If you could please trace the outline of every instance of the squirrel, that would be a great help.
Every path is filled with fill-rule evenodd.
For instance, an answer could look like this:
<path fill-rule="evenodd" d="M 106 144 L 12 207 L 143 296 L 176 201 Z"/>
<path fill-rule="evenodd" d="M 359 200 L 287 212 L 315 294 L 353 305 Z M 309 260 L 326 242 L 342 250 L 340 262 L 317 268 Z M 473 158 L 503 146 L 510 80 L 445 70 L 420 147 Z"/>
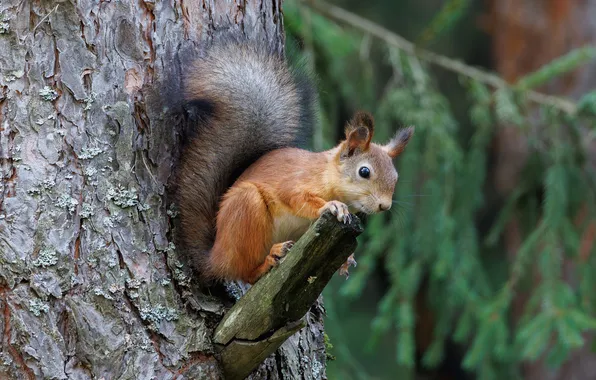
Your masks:
<path fill-rule="evenodd" d="M 307 229 L 324 211 L 329 210 L 340 222 L 347 223 L 351 220 L 350 211 L 371 214 L 390 209 L 398 174 L 391 160 L 401 154 L 414 132 L 413 127 L 402 129 L 385 145 L 373 144 L 374 118 L 367 112 L 357 112 L 345 126 L 345 139 L 332 149 L 321 152 L 312 152 L 298 148 L 300 133 L 309 129 L 315 116 L 313 104 L 315 99 L 312 80 L 298 69 L 289 66 L 283 54 L 263 44 L 246 41 L 224 39 L 214 43 L 192 62 L 181 82 L 183 100 L 194 113 L 194 132 L 185 143 L 178 175 L 178 199 L 180 214 L 180 237 L 183 250 L 202 280 L 241 280 L 251 285 L 278 263 Z M 356 264 L 352 254 L 339 273 L 348 277 L 348 267 Z"/>

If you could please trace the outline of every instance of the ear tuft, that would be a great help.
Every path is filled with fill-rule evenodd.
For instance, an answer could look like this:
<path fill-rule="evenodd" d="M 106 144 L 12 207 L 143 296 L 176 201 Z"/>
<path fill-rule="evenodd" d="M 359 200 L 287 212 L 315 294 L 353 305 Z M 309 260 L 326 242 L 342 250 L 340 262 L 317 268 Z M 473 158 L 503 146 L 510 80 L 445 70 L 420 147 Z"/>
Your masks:
<path fill-rule="evenodd" d="M 362 126 L 366 127 L 371 135 L 371 137 L 374 131 L 374 119 L 372 115 L 368 112 L 362 111 L 357 111 L 351 120 L 350 124 L 354 125 L 359 127 Z"/>
<path fill-rule="evenodd" d="M 357 111 L 354 115 L 350 121 L 346 124 L 345 133 L 347 139 L 350 132 L 355 129 L 362 127 L 366 128 L 369 132 L 370 137 L 372 138 L 374 130 L 374 120 L 371 114 L 367 112 L 363 111 Z"/>
<path fill-rule="evenodd" d="M 395 158 L 401 154 L 407 145 L 410 139 L 414 133 L 414 127 L 410 127 L 399 130 L 386 146 L 384 148 L 388 154 L 391 158 Z"/>
<path fill-rule="evenodd" d="M 363 152 L 368 150 L 373 136 L 374 128 L 374 119 L 370 113 L 362 111 L 358 111 L 346 125 L 345 129 L 346 141 L 346 148 L 342 155 L 343 156 L 351 156 L 357 152 Z"/>

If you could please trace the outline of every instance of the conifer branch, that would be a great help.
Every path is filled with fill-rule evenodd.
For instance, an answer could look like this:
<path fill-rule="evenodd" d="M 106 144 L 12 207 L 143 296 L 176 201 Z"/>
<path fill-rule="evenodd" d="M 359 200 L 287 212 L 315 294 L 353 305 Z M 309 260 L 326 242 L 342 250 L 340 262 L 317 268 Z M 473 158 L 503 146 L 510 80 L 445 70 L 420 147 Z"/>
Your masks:
<path fill-rule="evenodd" d="M 516 84 L 510 84 L 497 75 L 479 69 L 468 65 L 460 61 L 423 49 L 418 48 L 415 44 L 377 24 L 337 6 L 329 4 L 323 1 L 313 0 L 303 0 L 301 1 L 325 17 L 350 26 L 379 39 L 391 46 L 448 70 L 465 76 L 495 88 L 508 88 L 512 90 L 519 89 Z M 536 103 L 550 106 L 569 114 L 576 113 L 577 104 L 569 100 L 529 90 L 524 90 L 527 99 Z"/>

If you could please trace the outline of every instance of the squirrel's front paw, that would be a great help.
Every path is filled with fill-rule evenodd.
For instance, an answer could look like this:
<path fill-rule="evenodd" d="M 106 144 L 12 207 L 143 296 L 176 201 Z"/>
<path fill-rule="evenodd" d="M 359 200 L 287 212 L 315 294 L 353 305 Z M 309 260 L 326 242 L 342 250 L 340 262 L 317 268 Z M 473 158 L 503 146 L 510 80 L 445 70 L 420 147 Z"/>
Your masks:
<path fill-rule="evenodd" d="M 329 201 L 318 211 L 320 216 L 325 210 L 330 210 L 333 215 L 337 216 L 338 221 L 345 223 L 349 223 L 351 221 L 351 217 L 348 208 L 348 206 L 341 202 L 337 201 Z"/>

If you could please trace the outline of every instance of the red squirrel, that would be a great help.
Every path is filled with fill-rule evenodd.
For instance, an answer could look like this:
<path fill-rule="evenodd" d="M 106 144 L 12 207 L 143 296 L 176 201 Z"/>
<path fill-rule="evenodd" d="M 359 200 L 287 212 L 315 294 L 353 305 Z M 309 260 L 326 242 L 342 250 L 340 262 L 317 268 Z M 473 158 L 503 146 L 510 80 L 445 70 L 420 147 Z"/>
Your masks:
<path fill-rule="evenodd" d="M 321 152 L 312 152 L 296 148 L 299 134 L 312 123 L 314 95 L 312 83 L 300 71 L 288 66 L 283 55 L 266 46 L 246 41 L 224 40 L 214 43 L 194 62 L 182 80 L 184 100 L 196 108 L 196 133 L 188 141 L 182 155 L 178 185 L 178 197 L 182 248 L 203 280 L 241 280 L 251 285 L 276 265 L 314 221 L 327 209 L 341 222 L 350 222 L 350 212 L 376 213 L 390 209 L 398 175 L 392 160 L 402 153 L 414 131 L 412 127 L 400 130 L 386 145 L 373 144 L 374 122 L 370 113 L 359 112 L 346 124 L 344 140 L 332 149 Z M 339 272 L 347 277 L 349 264 L 356 265 L 351 255 Z"/>

